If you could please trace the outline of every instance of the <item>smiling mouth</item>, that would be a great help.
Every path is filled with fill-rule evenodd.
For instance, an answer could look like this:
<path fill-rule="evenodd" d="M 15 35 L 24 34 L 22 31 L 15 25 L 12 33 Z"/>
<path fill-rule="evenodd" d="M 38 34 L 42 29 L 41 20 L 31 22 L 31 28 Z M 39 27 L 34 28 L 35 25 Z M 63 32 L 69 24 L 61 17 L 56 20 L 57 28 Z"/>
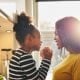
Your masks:
<path fill-rule="evenodd" d="M 42 44 L 41 42 L 40 47 Z"/>
<path fill-rule="evenodd" d="M 59 45 L 58 42 L 57 45 Z"/>
<path fill-rule="evenodd" d="M 58 41 L 55 42 L 58 44 Z"/>
<path fill-rule="evenodd" d="M 59 45 L 57 40 L 55 40 L 56 44 Z"/>
<path fill-rule="evenodd" d="M 41 48 L 42 43 L 41 45 L 40 43 L 39 47 Z"/>

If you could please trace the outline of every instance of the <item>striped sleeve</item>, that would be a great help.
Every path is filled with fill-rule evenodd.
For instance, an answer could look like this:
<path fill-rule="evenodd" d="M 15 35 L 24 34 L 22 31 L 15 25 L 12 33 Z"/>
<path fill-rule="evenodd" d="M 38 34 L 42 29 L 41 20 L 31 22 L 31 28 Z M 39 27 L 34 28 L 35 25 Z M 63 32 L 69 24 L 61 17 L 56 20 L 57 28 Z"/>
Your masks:
<path fill-rule="evenodd" d="M 27 76 L 27 79 L 32 80 L 45 80 L 46 76 L 47 76 L 47 72 L 48 72 L 51 61 L 47 59 L 42 60 L 40 67 L 37 71 L 36 66 L 36 64 L 34 60 L 35 59 L 33 59 L 31 54 L 26 54 L 28 55 L 24 54 L 26 55 L 21 56 L 20 61 L 21 69 L 24 71 L 24 75 Z"/>

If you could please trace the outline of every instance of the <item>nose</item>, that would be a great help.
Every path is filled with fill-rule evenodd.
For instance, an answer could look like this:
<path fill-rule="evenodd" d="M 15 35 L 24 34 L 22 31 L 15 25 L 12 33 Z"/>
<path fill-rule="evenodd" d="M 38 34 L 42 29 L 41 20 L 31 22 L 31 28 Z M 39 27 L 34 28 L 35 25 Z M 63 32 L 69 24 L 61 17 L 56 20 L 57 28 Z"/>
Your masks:
<path fill-rule="evenodd" d="M 56 36 L 54 36 L 54 40 L 56 40 Z"/>

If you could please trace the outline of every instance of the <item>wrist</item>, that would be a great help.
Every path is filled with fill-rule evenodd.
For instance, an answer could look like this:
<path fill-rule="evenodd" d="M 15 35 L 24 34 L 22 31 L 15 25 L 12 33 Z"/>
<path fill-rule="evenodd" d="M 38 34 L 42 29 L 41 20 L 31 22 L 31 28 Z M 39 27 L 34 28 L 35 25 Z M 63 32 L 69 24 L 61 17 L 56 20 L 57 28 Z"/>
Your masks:
<path fill-rule="evenodd" d="M 47 57 L 42 58 L 44 59 L 51 60 L 51 58 Z"/>

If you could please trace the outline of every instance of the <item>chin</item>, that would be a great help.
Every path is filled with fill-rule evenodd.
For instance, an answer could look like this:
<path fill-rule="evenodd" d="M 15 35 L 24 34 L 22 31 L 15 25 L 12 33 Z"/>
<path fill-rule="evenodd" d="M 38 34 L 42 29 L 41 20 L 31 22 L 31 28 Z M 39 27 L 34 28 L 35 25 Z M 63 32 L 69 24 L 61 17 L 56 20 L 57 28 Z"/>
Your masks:
<path fill-rule="evenodd" d="M 60 49 L 62 48 L 58 45 L 57 44 L 59 50 Z"/>
<path fill-rule="evenodd" d="M 35 51 L 39 51 L 40 49 L 41 48 L 36 48 Z"/>
<path fill-rule="evenodd" d="M 41 49 L 39 48 L 36 50 L 39 51 Z"/>
<path fill-rule="evenodd" d="M 61 49 L 59 46 L 58 49 Z"/>
<path fill-rule="evenodd" d="M 58 46 L 58 49 L 64 48 L 62 46 Z"/>

